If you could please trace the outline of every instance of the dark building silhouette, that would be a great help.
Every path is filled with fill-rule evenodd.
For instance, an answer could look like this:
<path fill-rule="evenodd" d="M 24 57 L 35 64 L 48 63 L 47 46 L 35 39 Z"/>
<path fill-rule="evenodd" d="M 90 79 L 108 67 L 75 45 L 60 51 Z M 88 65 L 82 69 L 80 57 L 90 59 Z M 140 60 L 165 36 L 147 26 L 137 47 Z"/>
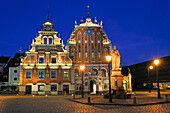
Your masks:
<path fill-rule="evenodd" d="M 126 66 L 125 65 L 122 69 L 122 74 L 124 75 L 128 75 L 128 68 L 129 68 L 132 75 L 132 79 L 133 89 L 135 85 L 137 89 L 138 88 L 144 88 L 148 86 L 146 85 L 145 87 L 144 83 L 155 83 L 157 82 L 156 71 L 154 63 L 154 60 L 149 60 L 151 61 L 148 61 L 132 65 Z M 169 84 L 170 82 L 170 56 L 166 56 L 166 57 L 159 58 L 160 62 L 160 64 L 158 66 L 158 75 L 160 76 L 158 76 L 160 84 L 161 83 L 165 83 Z M 148 71 L 149 66 L 153 65 L 153 69 Z"/>

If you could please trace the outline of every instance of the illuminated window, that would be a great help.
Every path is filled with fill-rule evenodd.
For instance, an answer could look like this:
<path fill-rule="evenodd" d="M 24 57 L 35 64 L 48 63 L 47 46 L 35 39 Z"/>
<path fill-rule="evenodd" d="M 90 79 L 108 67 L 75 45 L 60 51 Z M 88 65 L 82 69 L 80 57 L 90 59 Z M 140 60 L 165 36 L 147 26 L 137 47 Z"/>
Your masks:
<path fill-rule="evenodd" d="M 68 71 L 64 71 L 63 76 L 64 79 L 68 79 L 69 78 L 69 74 Z"/>
<path fill-rule="evenodd" d="M 44 58 L 42 57 L 39 58 L 39 63 L 44 63 Z"/>
<path fill-rule="evenodd" d="M 78 77 L 79 75 L 79 70 L 77 68 L 75 71 L 75 76 Z"/>
<path fill-rule="evenodd" d="M 57 85 L 51 85 L 51 91 L 57 91 Z"/>
<path fill-rule="evenodd" d="M 56 63 L 56 58 L 52 58 L 51 64 L 52 63 Z"/>
<path fill-rule="evenodd" d="M 26 79 L 30 79 L 31 77 L 31 71 L 27 71 L 26 74 Z"/>
<path fill-rule="evenodd" d="M 39 71 L 39 79 L 44 79 L 44 72 L 43 71 Z"/>
<path fill-rule="evenodd" d="M 52 44 L 52 38 L 49 38 L 49 44 Z"/>
<path fill-rule="evenodd" d="M 38 85 L 38 91 L 43 92 L 44 92 L 44 85 Z"/>
<path fill-rule="evenodd" d="M 47 44 L 47 38 L 44 38 L 44 44 Z"/>
<path fill-rule="evenodd" d="M 57 77 L 56 71 L 51 71 L 51 79 L 56 79 Z"/>

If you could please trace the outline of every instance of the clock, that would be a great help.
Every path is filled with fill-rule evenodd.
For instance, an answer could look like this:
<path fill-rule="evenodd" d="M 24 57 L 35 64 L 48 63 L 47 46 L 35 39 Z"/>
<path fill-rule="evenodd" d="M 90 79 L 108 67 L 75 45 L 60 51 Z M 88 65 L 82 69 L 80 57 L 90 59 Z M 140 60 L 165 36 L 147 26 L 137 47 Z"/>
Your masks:
<path fill-rule="evenodd" d="M 92 31 L 89 27 L 86 31 L 86 32 L 88 35 L 89 38 L 91 36 L 89 35 L 93 32 Z"/>
<path fill-rule="evenodd" d="M 49 25 L 48 27 L 47 25 L 46 30 L 49 31 L 50 29 Z"/>

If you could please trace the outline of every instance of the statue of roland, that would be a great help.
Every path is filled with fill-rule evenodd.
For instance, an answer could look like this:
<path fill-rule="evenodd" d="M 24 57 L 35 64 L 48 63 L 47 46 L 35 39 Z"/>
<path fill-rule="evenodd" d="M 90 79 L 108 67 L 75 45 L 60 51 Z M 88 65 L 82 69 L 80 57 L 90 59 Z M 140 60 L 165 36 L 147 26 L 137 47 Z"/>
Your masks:
<path fill-rule="evenodd" d="M 118 51 L 117 49 L 116 51 L 116 46 L 114 46 L 111 52 L 112 60 L 112 70 L 119 70 L 120 68 L 120 55 Z"/>

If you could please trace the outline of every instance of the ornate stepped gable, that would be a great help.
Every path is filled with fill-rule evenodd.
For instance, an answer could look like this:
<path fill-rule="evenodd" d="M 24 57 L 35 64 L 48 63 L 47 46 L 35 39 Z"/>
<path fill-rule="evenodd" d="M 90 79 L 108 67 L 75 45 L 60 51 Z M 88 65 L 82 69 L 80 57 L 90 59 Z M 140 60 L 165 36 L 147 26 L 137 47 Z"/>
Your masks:
<path fill-rule="evenodd" d="M 82 76 L 84 76 L 84 88 L 83 88 L 85 92 L 88 92 L 93 93 L 107 91 L 108 89 L 108 70 L 109 72 L 108 64 L 105 59 L 106 55 L 110 54 L 112 47 L 111 41 L 108 38 L 106 34 L 103 30 L 103 23 L 101 20 L 100 24 L 98 23 L 96 17 L 93 23 L 92 20 L 89 16 L 89 8 L 88 11 L 88 17 L 87 17 L 85 22 L 84 23 L 82 18 L 79 25 L 76 20 L 75 22 L 75 26 L 74 30 L 70 36 L 69 40 L 67 42 L 67 51 L 69 51 L 69 56 L 73 58 L 75 73 L 76 91 L 81 91 L 80 89 L 82 88 L 81 84 Z M 84 74 L 82 74 L 78 66 L 82 64 L 85 64 L 86 68 L 85 69 Z"/>
<path fill-rule="evenodd" d="M 97 23 L 96 17 L 93 24 L 92 19 L 88 17 L 85 22 L 84 24 L 82 19 L 81 22 L 81 24 L 77 25 L 77 23 L 75 20 L 75 31 L 73 31 L 68 42 L 67 43 L 67 49 L 70 53 L 70 56 L 74 56 L 75 63 L 83 63 L 87 64 L 92 63 L 104 63 L 105 61 L 104 56 L 106 56 L 109 52 L 110 54 L 112 44 L 111 43 L 106 34 L 103 30 L 102 21 L 99 23 L 101 24 Z"/>
<path fill-rule="evenodd" d="M 41 82 L 49 84 L 51 82 L 61 83 L 65 81 L 66 82 L 71 82 L 71 71 L 72 61 L 69 57 L 69 52 L 68 52 L 63 48 L 64 46 L 63 42 L 60 37 L 57 36 L 57 32 L 54 29 L 54 25 L 50 22 L 49 18 L 49 16 L 47 20 L 43 25 L 43 29 L 42 27 L 41 31 L 38 31 L 39 35 L 34 39 L 32 41 L 32 45 L 31 43 L 32 48 L 27 51 L 26 50 L 26 55 L 23 59 L 22 57 L 21 69 L 20 78 L 21 78 L 20 83 L 24 85 L 26 83 L 32 83 L 37 84 L 35 83 Z M 57 79 L 55 80 L 50 79 L 51 77 L 51 70 L 55 70 L 57 74 Z M 63 79 L 63 71 L 65 70 L 69 71 L 69 75 L 68 79 Z M 44 78 L 43 80 L 38 78 L 39 74 L 39 70 L 43 70 L 44 72 Z M 27 70 L 31 71 L 31 79 L 26 79 L 26 74 Z"/>

